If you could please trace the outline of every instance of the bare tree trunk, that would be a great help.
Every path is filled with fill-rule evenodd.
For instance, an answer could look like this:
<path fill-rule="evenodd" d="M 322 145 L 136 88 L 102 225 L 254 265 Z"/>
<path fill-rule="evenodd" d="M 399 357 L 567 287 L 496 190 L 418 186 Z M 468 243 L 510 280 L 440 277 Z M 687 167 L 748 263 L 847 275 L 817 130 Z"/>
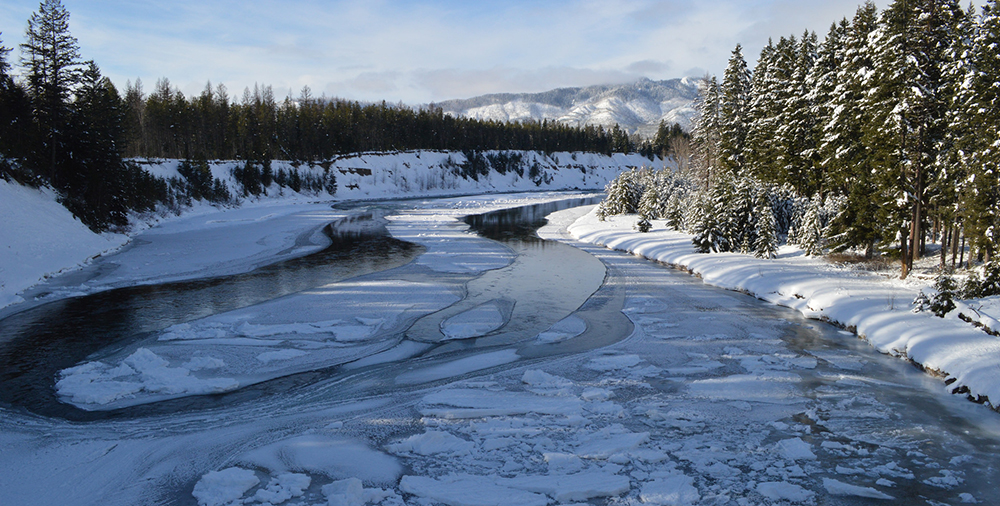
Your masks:
<path fill-rule="evenodd" d="M 908 262 L 910 259 L 907 246 L 908 240 L 905 229 L 903 229 L 901 235 L 901 274 L 900 279 L 906 279 L 909 273 L 909 266 Z"/>
<path fill-rule="evenodd" d="M 952 234 L 951 242 L 952 256 L 952 260 L 951 262 L 953 271 L 956 267 L 956 262 L 958 254 L 959 237 L 961 230 L 956 220 Z"/>

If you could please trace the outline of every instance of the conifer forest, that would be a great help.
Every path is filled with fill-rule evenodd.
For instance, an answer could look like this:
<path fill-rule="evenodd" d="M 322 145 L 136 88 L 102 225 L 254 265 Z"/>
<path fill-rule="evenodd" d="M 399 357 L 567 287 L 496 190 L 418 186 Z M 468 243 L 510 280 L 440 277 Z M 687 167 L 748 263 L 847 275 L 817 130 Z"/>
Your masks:
<path fill-rule="evenodd" d="M 640 230 L 649 228 L 649 219 L 665 218 L 669 226 L 692 233 L 699 251 L 739 251 L 772 257 L 781 238 L 814 255 L 827 250 L 852 252 L 866 257 L 881 256 L 898 261 L 904 279 L 932 241 L 940 244 L 940 267 L 945 271 L 982 262 L 988 266 L 986 278 L 996 278 L 1000 220 L 1000 4 L 990 0 L 981 12 L 949 0 L 897 0 L 881 12 L 870 2 L 859 7 L 854 17 L 834 23 L 822 42 L 811 32 L 771 39 L 751 72 L 739 45 L 735 48 L 721 82 L 712 75 L 704 80 L 698 104 L 699 114 L 693 134 L 694 158 L 684 171 L 663 173 L 631 171 L 609 185 L 609 197 L 600 210 L 603 214 L 640 213 Z"/>

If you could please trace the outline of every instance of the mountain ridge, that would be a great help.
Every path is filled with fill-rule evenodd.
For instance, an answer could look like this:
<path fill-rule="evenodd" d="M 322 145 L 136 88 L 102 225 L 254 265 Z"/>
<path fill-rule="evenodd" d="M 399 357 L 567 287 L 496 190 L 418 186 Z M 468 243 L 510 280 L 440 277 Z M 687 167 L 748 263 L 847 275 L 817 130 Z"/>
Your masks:
<path fill-rule="evenodd" d="M 574 126 L 590 125 L 611 128 L 616 124 L 629 132 L 648 137 L 654 135 L 661 120 L 668 124 L 679 123 L 684 130 L 690 130 L 695 113 L 694 102 L 698 95 L 697 78 L 685 78 L 657 81 L 644 78 L 632 83 L 561 88 L 535 93 L 499 93 L 482 95 L 466 99 L 452 99 L 433 104 L 447 114 L 485 120 L 510 121 L 557 121 Z"/>

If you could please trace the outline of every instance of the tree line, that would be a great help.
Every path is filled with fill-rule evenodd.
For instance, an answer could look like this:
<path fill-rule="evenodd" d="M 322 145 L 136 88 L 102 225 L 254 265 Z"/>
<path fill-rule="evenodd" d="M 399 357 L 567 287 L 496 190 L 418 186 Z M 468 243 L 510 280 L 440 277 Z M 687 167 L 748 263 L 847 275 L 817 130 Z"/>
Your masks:
<path fill-rule="evenodd" d="M 59 0 L 43 0 L 28 22 L 19 62 L 23 78 L 15 80 L 8 58 L 12 49 L 4 46 L 0 32 L 0 176 L 33 185 L 49 184 L 61 194 L 63 204 L 95 231 L 126 224 L 129 211 L 153 209 L 157 204 L 200 195 L 224 201 L 229 192 L 216 181 L 204 181 L 206 159 L 240 160 L 244 162 L 235 176 L 251 194 L 271 182 L 309 188 L 333 188 L 331 179 L 303 181 L 298 173 L 271 174 L 270 161 L 277 160 L 323 165 L 340 155 L 359 152 L 424 149 L 475 152 L 494 150 L 569 151 L 606 153 L 635 151 L 637 145 L 621 128 L 575 127 L 552 121 L 510 123 L 453 117 L 432 106 L 418 109 L 383 103 L 370 104 L 313 96 L 307 87 L 295 98 L 276 99 L 271 86 L 254 86 L 237 99 L 230 96 L 224 85 L 208 85 L 200 95 L 187 97 L 163 78 L 147 96 L 139 79 L 126 85 L 123 95 L 93 61 L 82 61 L 77 40 L 69 33 L 69 13 Z M 185 171 L 199 176 L 196 181 L 178 185 L 151 176 L 133 160 L 144 158 L 171 158 L 187 160 Z"/>
<path fill-rule="evenodd" d="M 611 153 L 633 151 L 626 133 L 617 128 L 607 129 L 592 126 L 572 127 L 555 121 L 503 122 L 450 116 L 437 107 L 413 108 L 385 103 L 365 104 L 354 101 L 313 96 L 309 87 L 304 87 L 297 97 L 277 100 L 270 85 L 245 89 L 238 101 L 231 98 L 224 84 L 213 87 L 209 82 L 199 96 L 187 97 L 165 78 L 159 80 L 150 94 L 145 94 L 140 80 L 127 84 L 123 102 L 126 157 L 233 159 L 262 161 L 277 159 L 305 162 L 320 162 L 346 153 L 424 149 L 456 151 L 477 150 L 527 150 L 544 152 L 571 151 Z"/>
<path fill-rule="evenodd" d="M 901 275 L 906 278 L 915 260 L 925 254 L 928 239 L 942 244 L 940 265 L 954 267 L 968 244 L 980 262 L 995 259 L 1000 245 L 1000 85 L 1000 6 L 992 0 L 979 13 L 971 6 L 965 10 L 954 0 L 897 0 L 880 13 L 871 2 L 861 5 L 853 18 L 834 23 L 822 41 L 813 33 L 781 38 L 766 45 L 751 72 L 738 45 L 733 52 L 721 83 L 714 76 L 705 79 L 698 104 L 700 113 L 694 131 L 695 163 L 702 183 L 709 186 L 724 177 L 753 178 L 768 184 L 787 185 L 800 197 L 821 200 L 833 197 L 842 203 L 823 231 L 824 245 L 834 250 L 893 255 L 901 260 Z"/>

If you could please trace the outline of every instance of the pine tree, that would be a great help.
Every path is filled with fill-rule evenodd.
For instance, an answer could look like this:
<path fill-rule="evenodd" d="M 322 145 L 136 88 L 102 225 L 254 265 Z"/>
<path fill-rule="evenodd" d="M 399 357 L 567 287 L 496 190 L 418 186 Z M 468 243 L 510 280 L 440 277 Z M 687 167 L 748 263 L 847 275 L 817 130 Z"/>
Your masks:
<path fill-rule="evenodd" d="M 902 258 L 901 277 L 905 278 L 912 268 L 913 260 L 920 257 L 932 192 L 929 182 L 933 181 L 946 126 L 947 88 L 943 79 L 943 69 L 949 42 L 953 37 L 955 4 L 946 0 L 897 0 L 885 11 L 873 47 L 876 55 L 876 86 L 866 106 L 873 111 L 873 121 L 866 130 L 865 136 L 872 152 L 882 197 L 883 221 L 889 230 L 896 230 L 900 239 Z"/>
<path fill-rule="evenodd" d="M 826 177 L 825 185 L 829 191 L 849 196 L 847 205 L 832 225 L 832 247 L 837 250 L 862 248 L 869 259 L 875 254 L 877 244 L 883 240 L 885 227 L 881 225 L 879 216 L 880 202 L 876 197 L 877 193 L 872 156 L 868 145 L 864 142 L 863 131 L 872 121 L 873 111 L 865 107 L 865 97 L 874 86 L 875 54 L 868 43 L 878 26 L 876 5 L 869 1 L 859 8 L 843 36 L 843 60 L 835 76 L 836 84 L 830 98 L 830 117 L 823 126 L 823 136 L 819 146 L 821 163 Z"/>
<path fill-rule="evenodd" d="M 724 77 L 720 92 L 721 96 L 719 111 L 720 122 L 719 135 L 719 164 L 734 174 L 742 172 L 745 161 L 745 149 L 749 123 L 748 117 L 751 88 L 751 75 L 742 53 L 742 47 L 738 44 L 732 53 Z"/>
<path fill-rule="evenodd" d="M 752 248 L 755 256 L 759 258 L 773 258 L 777 255 L 778 239 L 775 223 L 774 213 L 770 204 L 767 200 L 766 197 L 760 199 L 754 209 L 755 239 Z"/>
<path fill-rule="evenodd" d="M 112 225 L 124 225 L 127 221 L 129 193 L 137 191 L 126 184 L 127 178 L 123 177 L 124 165 L 118 146 L 122 137 L 122 119 L 121 100 L 112 82 L 102 76 L 96 64 L 88 62 L 72 105 L 65 144 L 69 157 L 65 164 L 64 177 L 64 204 L 86 224 L 97 230 L 103 230 Z"/>
<path fill-rule="evenodd" d="M 962 146 L 971 152 L 969 163 L 970 173 L 961 189 L 961 210 L 965 228 L 973 247 L 983 251 L 985 260 L 995 260 L 1000 246 L 1000 147 L 997 142 L 1000 137 L 1000 90 L 995 83 L 1000 82 L 1000 2 L 992 0 L 985 5 L 971 54 L 971 74 L 965 99 L 968 119 L 971 123 Z"/>
<path fill-rule="evenodd" d="M 704 187 L 709 186 L 712 176 L 712 171 L 719 167 L 719 146 L 721 133 L 720 116 L 720 90 L 716 78 L 712 76 L 703 80 L 700 86 L 698 99 L 695 105 L 698 114 L 695 120 L 694 132 L 692 136 L 695 150 L 695 164 L 700 184 Z"/>
<path fill-rule="evenodd" d="M 69 99 L 80 79 L 80 59 L 77 40 L 70 35 L 68 23 L 69 14 L 59 0 L 44 0 L 40 5 L 38 12 L 34 13 L 29 20 L 26 32 L 26 42 L 21 45 L 22 54 L 21 65 L 26 68 L 28 89 L 32 100 L 35 120 L 44 136 L 45 150 L 48 154 L 46 163 L 39 160 L 39 165 L 46 167 L 46 175 L 59 188 L 63 177 L 59 170 L 69 114 Z"/>
<path fill-rule="evenodd" d="M 20 169 L 14 170 L 15 164 L 20 166 L 19 162 L 10 162 L 5 158 L 21 158 L 30 151 L 33 129 L 31 123 L 31 114 L 30 101 L 23 87 L 16 83 L 10 73 L 11 68 L 6 58 L 11 50 L 3 45 L 0 39 L 0 177 L 15 176 L 25 182 L 30 182 L 27 174 L 23 174 Z"/>
<path fill-rule="evenodd" d="M 822 218 L 822 202 L 820 197 L 817 193 L 809 202 L 797 233 L 797 243 L 804 251 L 807 256 L 819 256 L 823 254 L 823 242 L 824 236 Z"/>

